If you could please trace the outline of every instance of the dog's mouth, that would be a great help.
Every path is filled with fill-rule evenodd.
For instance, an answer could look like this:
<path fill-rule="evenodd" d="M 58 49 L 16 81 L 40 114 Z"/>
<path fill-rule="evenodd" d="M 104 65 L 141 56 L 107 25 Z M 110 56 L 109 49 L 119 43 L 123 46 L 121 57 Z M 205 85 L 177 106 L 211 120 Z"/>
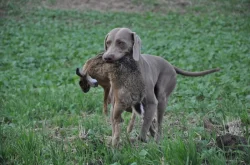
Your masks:
<path fill-rule="evenodd" d="M 111 63 L 115 62 L 111 60 L 109 61 L 104 61 L 107 63 Z"/>
<path fill-rule="evenodd" d="M 103 58 L 104 62 L 109 63 L 114 63 L 112 62 L 116 61 L 111 58 Z"/>
<path fill-rule="evenodd" d="M 130 58 L 128 53 L 126 54 L 120 58 L 119 59 L 107 58 L 103 58 L 104 62 L 109 63 L 123 63 L 123 61 L 128 61 Z"/>

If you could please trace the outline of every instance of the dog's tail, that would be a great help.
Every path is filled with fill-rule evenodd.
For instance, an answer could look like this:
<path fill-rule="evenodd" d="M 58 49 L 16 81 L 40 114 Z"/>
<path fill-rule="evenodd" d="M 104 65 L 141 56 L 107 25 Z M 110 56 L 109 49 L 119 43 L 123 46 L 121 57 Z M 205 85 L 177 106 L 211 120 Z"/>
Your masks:
<path fill-rule="evenodd" d="M 174 66 L 173 66 L 177 74 L 182 74 L 180 75 L 195 77 L 202 76 L 215 72 L 220 71 L 220 68 L 217 68 L 203 71 L 199 72 L 193 72 L 185 71 L 181 69 Z"/>

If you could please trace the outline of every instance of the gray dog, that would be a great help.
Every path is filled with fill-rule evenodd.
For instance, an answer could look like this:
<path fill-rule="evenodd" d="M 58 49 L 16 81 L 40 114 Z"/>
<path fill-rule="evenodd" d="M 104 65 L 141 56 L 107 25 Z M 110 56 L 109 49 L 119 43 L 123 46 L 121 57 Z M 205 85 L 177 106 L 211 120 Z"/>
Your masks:
<path fill-rule="evenodd" d="M 142 55 L 140 51 L 141 49 L 141 42 L 139 36 L 136 35 L 136 33 L 127 28 L 115 28 L 108 33 L 105 39 L 104 44 L 105 53 L 103 55 L 103 60 L 107 62 L 111 63 L 120 59 L 124 56 L 128 55 L 132 57 L 137 62 L 141 72 L 144 84 L 146 89 L 146 93 L 145 97 L 143 101 L 145 110 L 143 123 L 139 137 L 139 140 L 146 141 L 146 136 L 153 119 L 155 112 L 157 115 L 157 132 L 155 138 L 156 142 L 159 142 L 162 132 L 162 121 L 169 97 L 176 85 L 176 73 L 188 76 L 200 76 L 208 74 L 214 72 L 219 71 L 219 69 L 214 69 L 206 71 L 200 72 L 187 72 L 173 66 L 164 59 L 160 57 L 156 56 L 148 55 Z M 123 111 L 114 107 L 113 112 L 113 120 L 116 121 L 120 118 Z M 113 134 L 119 134 L 119 132 L 115 133 Z M 119 127 L 117 124 L 115 127 Z M 118 142 L 112 142 L 116 144 Z M 114 140 L 117 138 L 113 138 Z"/>

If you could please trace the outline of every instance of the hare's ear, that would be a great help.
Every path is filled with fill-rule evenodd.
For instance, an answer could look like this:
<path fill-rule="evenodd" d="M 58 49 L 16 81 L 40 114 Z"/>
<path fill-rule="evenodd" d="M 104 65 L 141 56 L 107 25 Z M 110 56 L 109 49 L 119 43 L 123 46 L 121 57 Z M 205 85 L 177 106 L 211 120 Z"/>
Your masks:
<path fill-rule="evenodd" d="M 106 52 L 107 48 L 106 41 L 109 35 L 109 33 L 108 33 L 105 38 L 104 43 L 104 49 Z"/>
<path fill-rule="evenodd" d="M 133 45 L 133 59 L 136 61 L 138 61 L 141 53 L 141 40 L 139 36 L 134 32 L 132 33 L 134 42 Z"/>
<path fill-rule="evenodd" d="M 84 77 L 84 76 L 82 72 L 78 67 L 76 70 L 76 74 L 80 77 Z"/>

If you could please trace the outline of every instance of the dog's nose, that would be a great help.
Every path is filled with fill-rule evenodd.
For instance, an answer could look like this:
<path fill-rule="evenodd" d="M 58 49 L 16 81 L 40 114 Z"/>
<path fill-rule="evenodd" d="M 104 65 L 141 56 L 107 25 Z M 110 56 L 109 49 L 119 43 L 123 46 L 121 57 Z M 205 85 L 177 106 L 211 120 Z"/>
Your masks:
<path fill-rule="evenodd" d="M 114 56 L 114 54 L 110 54 L 106 56 L 103 57 L 105 58 L 103 58 L 105 62 L 113 62 Z"/>
<path fill-rule="evenodd" d="M 108 57 L 103 59 L 107 62 L 112 62 L 112 58 Z"/>

